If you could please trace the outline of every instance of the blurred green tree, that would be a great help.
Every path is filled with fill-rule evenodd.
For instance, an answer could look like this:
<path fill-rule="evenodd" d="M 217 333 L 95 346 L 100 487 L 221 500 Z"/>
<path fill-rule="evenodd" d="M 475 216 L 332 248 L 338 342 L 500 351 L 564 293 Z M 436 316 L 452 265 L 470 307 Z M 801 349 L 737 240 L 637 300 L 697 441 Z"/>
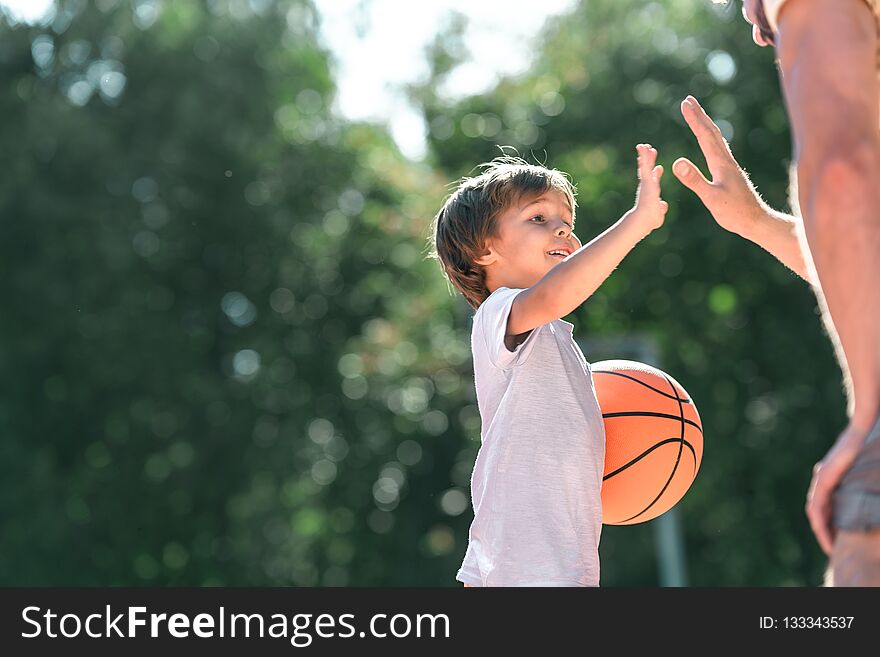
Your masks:
<path fill-rule="evenodd" d="M 460 385 L 447 364 L 466 355 L 459 346 L 438 345 L 447 369 L 431 364 L 421 377 L 408 370 L 419 355 L 400 323 L 435 326 L 442 341 L 452 320 L 429 310 L 449 300 L 424 296 L 419 285 L 430 264 L 419 260 L 423 225 L 412 220 L 444 187 L 428 170 L 409 167 L 380 126 L 343 124 L 330 110 L 335 91 L 328 56 L 316 38 L 318 16 L 308 1 L 285 2 L 140 4 L 63 2 L 42 25 L 0 25 L 0 64 L 6 89 L 0 96 L 0 141 L 7 164 L 0 188 L 2 294 L 11 309 L 0 322 L 2 383 L 0 462 L 0 582 L 30 585 L 399 584 L 440 579 L 416 562 L 426 550 L 450 551 L 451 529 L 430 531 L 441 512 L 430 496 L 449 487 L 445 457 L 421 441 L 398 445 L 419 429 L 437 370 L 448 391 Z M 406 490 L 407 469 L 431 461 L 445 483 L 413 489 L 422 504 L 395 526 L 393 510 Z M 434 435 L 444 420 L 436 409 L 427 421 Z M 423 201 L 414 195 L 436 185 Z"/>

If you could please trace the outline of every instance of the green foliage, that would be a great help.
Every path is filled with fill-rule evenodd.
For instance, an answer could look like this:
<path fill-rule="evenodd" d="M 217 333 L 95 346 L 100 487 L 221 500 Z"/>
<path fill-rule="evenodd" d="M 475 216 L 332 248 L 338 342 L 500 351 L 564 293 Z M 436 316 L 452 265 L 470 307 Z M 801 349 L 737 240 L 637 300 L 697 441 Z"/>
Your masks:
<path fill-rule="evenodd" d="M 452 324 L 427 309 L 447 292 L 437 283 L 433 300 L 418 288 L 431 264 L 418 262 L 425 224 L 412 224 L 422 209 L 413 193 L 431 186 L 431 174 L 406 166 L 381 129 L 343 124 L 329 112 L 334 92 L 327 55 L 316 42 L 314 10 L 303 2 L 262 5 L 263 13 L 232 17 L 219 5 L 173 4 L 152 23 L 128 7 L 66 5 L 50 26 L 3 27 L 1 141 L 9 166 L 0 186 L 2 293 L 11 309 L 0 323 L 3 376 L 0 581 L 11 584 L 278 584 L 407 583 L 426 575 L 418 563 L 420 543 L 433 514 L 419 508 L 416 525 L 391 531 L 399 481 L 389 478 L 382 511 L 372 490 L 406 434 L 417 430 L 416 414 L 393 427 L 385 397 L 417 380 L 400 366 L 412 364 L 413 346 L 391 320 Z M 403 455 L 413 466 L 420 461 L 411 446 Z"/>

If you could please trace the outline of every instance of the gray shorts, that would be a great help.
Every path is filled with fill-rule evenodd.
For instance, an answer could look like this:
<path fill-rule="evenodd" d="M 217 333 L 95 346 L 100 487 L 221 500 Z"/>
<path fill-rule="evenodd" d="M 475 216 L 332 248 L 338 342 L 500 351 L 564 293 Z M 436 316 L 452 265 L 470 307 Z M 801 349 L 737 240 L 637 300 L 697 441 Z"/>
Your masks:
<path fill-rule="evenodd" d="M 866 439 L 851 468 L 844 476 L 839 487 L 834 494 L 834 524 L 837 529 L 859 531 L 880 528 L 880 420 L 878 420 Z"/>

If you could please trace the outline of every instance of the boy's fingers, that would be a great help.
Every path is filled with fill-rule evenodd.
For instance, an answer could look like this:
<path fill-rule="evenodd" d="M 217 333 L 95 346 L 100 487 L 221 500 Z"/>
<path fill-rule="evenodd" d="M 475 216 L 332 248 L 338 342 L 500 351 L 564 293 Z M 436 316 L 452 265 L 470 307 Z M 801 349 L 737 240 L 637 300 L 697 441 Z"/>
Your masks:
<path fill-rule="evenodd" d="M 652 170 L 656 161 L 657 151 L 648 144 L 640 144 L 637 146 L 638 158 L 638 168 L 639 180 L 650 180 L 652 177 Z"/>
<path fill-rule="evenodd" d="M 647 179 L 649 170 L 647 163 L 647 151 L 644 144 L 640 144 L 636 146 L 637 154 L 637 167 L 638 179 L 641 181 Z"/>
<path fill-rule="evenodd" d="M 692 191 L 706 204 L 709 196 L 712 190 L 712 184 L 704 177 L 702 173 L 689 159 L 681 157 L 675 161 L 672 169 L 675 176 L 688 188 Z"/>
<path fill-rule="evenodd" d="M 652 172 L 652 176 L 654 181 L 659 182 L 663 174 L 664 170 L 663 165 L 658 165 L 653 168 Z"/>

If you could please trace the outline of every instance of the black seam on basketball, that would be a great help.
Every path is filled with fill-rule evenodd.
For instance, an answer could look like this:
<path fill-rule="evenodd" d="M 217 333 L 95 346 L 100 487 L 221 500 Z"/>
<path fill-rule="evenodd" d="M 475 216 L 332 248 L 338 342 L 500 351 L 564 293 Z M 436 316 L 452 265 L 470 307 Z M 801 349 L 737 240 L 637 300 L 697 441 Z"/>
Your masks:
<path fill-rule="evenodd" d="M 660 417 L 684 422 L 693 426 L 702 434 L 702 428 L 697 423 L 682 416 L 651 412 L 622 412 L 618 413 L 602 413 L 603 418 L 609 418 L 635 416 L 641 416 Z"/>
<path fill-rule="evenodd" d="M 663 445 L 673 442 L 677 443 L 682 442 L 678 437 L 665 439 L 656 443 L 629 462 L 607 475 L 603 476 L 603 481 L 607 480 L 621 472 L 639 461 L 653 451 Z M 695 450 L 692 444 L 685 440 L 683 443 L 686 447 L 690 449 L 694 458 L 694 466 L 695 470 L 694 475 L 696 474 L 696 455 Z"/>
<path fill-rule="evenodd" d="M 631 517 L 624 520 L 623 522 L 629 522 L 642 515 L 648 511 L 663 495 L 674 477 L 676 471 L 681 459 L 681 454 L 683 449 L 685 426 L 686 421 L 683 414 L 683 407 L 679 399 L 679 405 L 680 415 L 679 419 L 681 423 L 681 431 L 679 448 L 679 452 L 669 477 L 666 483 L 652 502 L 640 512 Z M 675 388 L 668 376 L 664 376 L 672 389 L 675 393 Z"/>
<path fill-rule="evenodd" d="M 600 370 L 593 370 L 592 374 L 609 374 L 622 377 L 633 381 L 652 390 L 665 397 L 678 400 L 689 404 L 693 402 L 689 399 L 685 399 L 677 396 L 677 389 L 675 395 L 670 395 L 634 377 L 614 371 Z"/>

